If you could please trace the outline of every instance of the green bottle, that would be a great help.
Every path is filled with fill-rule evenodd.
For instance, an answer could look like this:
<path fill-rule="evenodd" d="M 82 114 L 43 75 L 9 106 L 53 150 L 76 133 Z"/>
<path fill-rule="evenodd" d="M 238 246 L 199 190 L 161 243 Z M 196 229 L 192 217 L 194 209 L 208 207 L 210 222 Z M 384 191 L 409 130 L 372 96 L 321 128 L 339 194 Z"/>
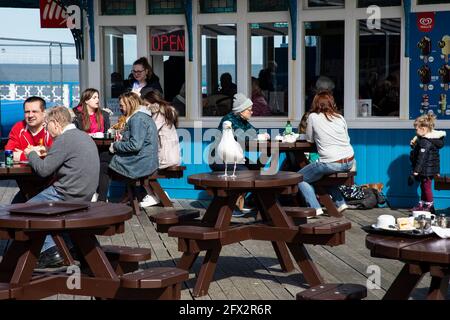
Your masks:
<path fill-rule="evenodd" d="M 287 121 L 285 128 L 285 130 L 284 134 L 287 135 L 292 133 L 292 126 L 290 122 L 291 121 Z"/>

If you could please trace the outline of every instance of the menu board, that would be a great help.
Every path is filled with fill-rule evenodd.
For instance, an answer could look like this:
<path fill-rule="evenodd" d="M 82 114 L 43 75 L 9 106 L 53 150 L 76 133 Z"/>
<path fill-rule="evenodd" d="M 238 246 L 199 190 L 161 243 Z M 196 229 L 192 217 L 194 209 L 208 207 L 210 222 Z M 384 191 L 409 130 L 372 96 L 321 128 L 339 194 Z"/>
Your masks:
<path fill-rule="evenodd" d="M 420 13 L 411 13 L 411 24 L 409 49 L 410 61 L 410 101 L 409 116 L 411 120 L 423 114 L 432 113 L 436 115 L 438 119 L 450 119 L 450 65 L 449 61 L 450 55 L 450 29 L 449 25 L 450 17 L 450 12 L 422 12 Z"/>

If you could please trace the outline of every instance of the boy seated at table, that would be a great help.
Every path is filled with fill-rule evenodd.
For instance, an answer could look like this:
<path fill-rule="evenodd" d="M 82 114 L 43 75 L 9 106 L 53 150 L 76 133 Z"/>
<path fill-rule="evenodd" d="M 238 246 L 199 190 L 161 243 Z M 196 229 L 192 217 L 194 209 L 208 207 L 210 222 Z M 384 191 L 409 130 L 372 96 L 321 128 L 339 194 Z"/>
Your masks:
<path fill-rule="evenodd" d="M 71 122 L 71 116 L 68 109 L 62 105 L 48 110 L 45 120 L 48 130 L 54 141 L 53 145 L 44 159 L 30 146 L 23 151 L 29 160 L 29 164 L 39 176 L 46 177 L 53 175 L 55 176 L 55 180 L 52 185 L 28 201 L 28 202 L 51 201 L 90 201 L 96 190 L 98 184 L 100 163 L 96 145 L 90 136 L 76 128 Z M 40 268 L 51 266 L 60 265 L 63 261 L 51 237 L 47 236 L 41 254 L 39 265 Z"/>

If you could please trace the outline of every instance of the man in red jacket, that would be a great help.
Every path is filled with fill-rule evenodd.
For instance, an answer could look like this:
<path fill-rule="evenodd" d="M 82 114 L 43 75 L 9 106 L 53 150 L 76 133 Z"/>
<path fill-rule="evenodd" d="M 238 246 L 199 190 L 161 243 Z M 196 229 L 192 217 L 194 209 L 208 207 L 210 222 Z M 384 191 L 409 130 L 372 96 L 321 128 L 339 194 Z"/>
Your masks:
<path fill-rule="evenodd" d="M 24 105 L 24 120 L 16 123 L 13 127 L 9 135 L 9 140 L 5 147 L 5 150 L 12 150 L 14 153 L 14 161 L 24 161 L 28 159 L 23 152 L 28 146 L 35 146 L 37 151 L 44 155 L 46 149 L 50 147 L 53 142 L 51 137 L 44 126 L 45 109 L 46 103 L 42 98 L 34 96 L 25 100 Z"/>

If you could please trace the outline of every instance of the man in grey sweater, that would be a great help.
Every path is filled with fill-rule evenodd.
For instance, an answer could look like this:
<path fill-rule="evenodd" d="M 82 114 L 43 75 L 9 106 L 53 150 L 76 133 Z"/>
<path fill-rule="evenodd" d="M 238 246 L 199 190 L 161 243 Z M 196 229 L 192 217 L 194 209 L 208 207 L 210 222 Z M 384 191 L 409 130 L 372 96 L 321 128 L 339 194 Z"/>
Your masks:
<path fill-rule="evenodd" d="M 24 152 L 28 158 L 30 165 L 39 176 L 46 177 L 54 175 L 55 179 L 54 183 L 43 191 L 27 202 L 52 201 L 90 201 L 98 185 L 100 162 L 96 145 L 92 139 L 85 133 L 77 129 L 71 122 L 71 117 L 67 108 L 63 106 L 59 106 L 48 110 L 45 121 L 47 126 L 47 129 L 54 140 L 52 147 L 47 155 L 42 160 L 35 149 L 28 147 Z M 57 251 L 54 243 L 51 237 L 47 236 L 42 249 L 40 265 L 54 265 L 62 262 L 62 258 Z"/>

